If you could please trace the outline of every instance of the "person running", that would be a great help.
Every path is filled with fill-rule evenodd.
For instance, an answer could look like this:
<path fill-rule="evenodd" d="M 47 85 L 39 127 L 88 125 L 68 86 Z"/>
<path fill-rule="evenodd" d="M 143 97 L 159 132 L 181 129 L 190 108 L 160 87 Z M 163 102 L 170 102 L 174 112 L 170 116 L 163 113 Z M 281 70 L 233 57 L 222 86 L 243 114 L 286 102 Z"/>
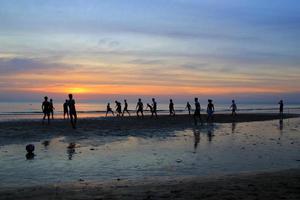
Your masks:
<path fill-rule="evenodd" d="M 75 100 L 73 99 L 73 95 L 71 94 L 67 95 L 69 96 L 68 104 L 69 108 L 69 113 L 71 121 L 71 124 L 74 129 L 76 129 L 77 121 L 77 114 L 75 104 Z"/>
<path fill-rule="evenodd" d="M 214 104 L 213 104 L 211 99 L 208 99 L 207 112 L 207 121 L 211 120 L 212 122 L 213 118 L 214 108 Z"/>
<path fill-rule="evenodd" d="M 278 104 L 279 104 L 279 112 L 280 116 L 283 116 L 283 109 L 284 105 L 283 100 L 280 100 Z"/>
<path fill-rule="evenodd" d="M 124 107 L 123 111 L 122 116 L 124 116 L 124 113 L 127 112 L 130 117 L 130 113 L 129 113 L 127 100 L 125 98 L 124 103 Z"/>
<path fill-rule="evenodd" d="M 195 100 L 195 106 L 194 117 L 193 115 L 194 119 L 195 125 L 197 125 L 197 119 L 198 117 L 202 125 L 201 113 L 200 115 L 201 108 L 200 104 L 198 100 L 198 98 L 193 99 Z"/>
<path fill-rule="evenodd" d="M 63 111 L 64 113 L 63 116 L 65 120 L 66 114 L 68 119 L 69 119 L 69 115 L 68 106 L 68 100 L 66 99 L 64 104 L 63 105 Z"/>
<path fill-rule="evenodd" d="M 154 114 L 157 119 L 157 103 L 155 99 L 156 98 L 152 98 L 152 109 L 153 107 L 152 112 L 152 117 Z"/>
<path fill-rule="evenodd" d="M 148 103 L 147 104 L 146 111 L 149 107 L 149 109 L 151 113 L 151 117 L 153 117 L 153 106 Z"/>
<path fill-rule="evenodd" d="M 175 116 L 175 112 L 173 100 L 171 99 L 170 100 L 169 107 L 169 111 L 170 115 L 169 113 L 170 117 L 171 115 Z"/>
<path fill-rule="evenodd" d="M 111 112 L 114 117 L 114 113 L 111 107 L 110 108 L 110 103 L 107 104 L 106 116 L 107 118 L 108 113 Z"/>
<path fill-rule="evenodd" d="M 144 116 L 143 113 L 143 104 L 140 98 L 139 97 L 138 102 L 136 106 L 137 113 L 136 111 L 138 118 L 140 116 L 139 113 L 141 113 L 142 117 Z"/>
<path fill-rule="evenodd" d="M 188 109 L 189 116 L 191 113 L 191 106 L 189 102 L 187 102 L 185 110 L 186 109 Z"/>
<path fill-rule="evenodd" d="M 117 116 L 121 116 L 122 112 L 121 103 L 117 101 L 115 101 L 116 105 L 116 108 Z"/>
<path fill-rule="evenodd" d="M 232 106 L 231 104 L 230 108 L 232 112 L 231 116 L 232 114 L 232 116 L 236 116 L 237 104 L 236 106 L 235 100 L 232 100 Z"/>
<path fill-rule="evenodd" d="M 44 121 L 47 116 L 48 122 L 49 125 L 50 123 L 50 102 L 48 101 L 48 97 L 46 96 L 45 95 L 44 100 L 42 104 L 42 110 L 44 115 L 43 118 L 43 123 L 44 125 Z"/>
<path fill-rule="evenodd" d="M 53 121 L 54 118 L 54 111 L 55 109 L 53 105 L 53 101 L 54 100 L 50 99 L 50 108 L 49 106 L 51 116 Z"/>

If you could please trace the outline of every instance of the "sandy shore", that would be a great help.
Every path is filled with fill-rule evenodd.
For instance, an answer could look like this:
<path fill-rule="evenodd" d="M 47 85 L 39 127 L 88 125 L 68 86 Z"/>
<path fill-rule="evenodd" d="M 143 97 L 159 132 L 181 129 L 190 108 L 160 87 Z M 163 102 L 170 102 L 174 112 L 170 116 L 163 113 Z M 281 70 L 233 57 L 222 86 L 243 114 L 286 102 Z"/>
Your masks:
<path fill-rule="evenodd" d="M 53 120 L 50 125 L 46 124 L 42 125 L 42 120 L 24 120 L 0 122 L 0 145 L 13 144 L 13 143 L 24 142 L 37 141 L 41 139 L 58 136 L 67 136 L 71 135 L 84 136 L 91 134 L 99 136 L 121 136 L 127 131 L 147 129 L 174 128 L 179 129 L 190 128 L 195 127 L 193 116 L 186 115 L 168 116 L 160 116 L 156 119 L 146 115 L 144 118 L 138 118 L 134 116 L 129 117 L 85 118 L 78 120 L 78 125 L 76 130 L 72 129 L 69 120 Z M 263 114 L 240 114 L 234 118 L 227 114 L 215 114 L 214 119 L 214 123 L 234 123 L 247 122 L 273 120 L 280 119 L 279 114 Z M 296 114 L 284 114 L 283 119 L 298 117 L 300 116 Z M 206 115 L 201 116 L 205 126 L 206 122 Z M 202 126 L 199 122 L 197 126 Z"/>
<path fill-rule="evenodd" d="M 18 188 L 0 188 L 0 199 L 28 199 L 32 200 L 37 199 L 91 199 L 95 200 L 106 199 L 180 199 L 206 199 L 213 200 L 226 199 L 230 200 L 237 199 L 286 199 L 293 200 L 300 199 L 300 170 L 297 169 L 283 171 L 253 174 L 255 173 L 210 177 L 190 177 L 180 178 L 148 179 L 140 181 L 115 180 L 108 182 L 87 182 L 83 180 L 79 180 L 75 183 Z"/>

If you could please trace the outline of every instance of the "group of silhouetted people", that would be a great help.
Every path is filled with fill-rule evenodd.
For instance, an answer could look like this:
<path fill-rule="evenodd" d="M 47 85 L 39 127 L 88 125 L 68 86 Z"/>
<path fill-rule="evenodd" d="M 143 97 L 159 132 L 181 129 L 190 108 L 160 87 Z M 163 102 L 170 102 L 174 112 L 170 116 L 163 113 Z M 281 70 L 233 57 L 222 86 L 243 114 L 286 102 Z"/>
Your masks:
<path fill-rule="evenodd" d="M 48 121 L 48 125 L 50 122 L 50 114 L 53 120 L 54 118 L 54 111 L 55 109 L 53 105 L 53 101 L 51 98 L 49 102 L 48 100 L 48 97 L 46 96 L 45 95 L 44 100 L 42 104 L 42 110 L 44 115 L 43 118 L 43 123 L 47 116 Z"/>
<path fill-rule="evenodd" d="M 75 106 L 75 101 L 72 94 L 69 94 L 68 97 L 63 105 L 63 115 L 64 119 L 70 118 L 71 124 L 73 128 L 76 128 L 77 120 L 77 114 Z M 48 124 L 50 124 L 50 115 L 53 120 L 54 118 L 54 111 L 55 109 L 53 105 L 53 100 L 48 101 L 48 97 L 46 95 L 42 104 L 42 110 L 44 115 L 43 118 L 43 124 L 47 116 Z M 130 117 L 130 113 L 128 109 L 128 104 L 126 98 L 124 101 L 124 107 L 122 111 L 122 105 L 120 101 L 115 101 L 115 107 L 116 116 L 120 117 L 127 113 Z M 201 113 L 201 106 L 199 101 L 197 97 L 194 100 L 195 108 L 193 116 L 195 124 L 197 124 L 199 120 L 202 124 Z M 214 120 L 214 116 L 215 108 L 212 100 L 208 98 L 207 110 L 206 108 L 207 118 L 207 122 L 211 122 Z M 157 103 L 155 99 L 156 98 L 152 98 L 152 103 L 147 103 L 146 110 L 149 109 L 151 113 L 151 117 L 157 118 Z M 137 117 L 144 117 L 144 105 L 141 99 L 139 97 L 136 107 L 136 113 Z M 169 116 L 175 116 L 175 108 L 174 103 L 171 98 L 169 101 Z M 234 99 L 230 107 L 232 117 L 235 117 L 237 114 L 237 106 Z M 110 113 L 115 117 L 115 113 L 108 102 L 106 112 L 106 117 Z M 283 117 L 283 100 L 279 100 L 279 114 Z M 191 115 L 192 106 L 188 101 L 185 108 L 188 110 L 189 115 Z"/>
<path fill-rule="evenodd" d="M 76 128 L 77 120 L 77 114 L 75 105 L 75 101 L 72 94 L 70 94 L 68 95 L 69 99 L 67 99 L 63 105 L 64 120 L 66 118 L 64 117 L 70 118 L 71 124 L 74 129 Z M 44 114 L 43 119 L 43 124 L 47 116 L 48 120 L 48 124 L 50 124 L 50 115 L 52 115 L 52 119 L 54 119 L 54 110 L 53 101 L 51 98 L 49 102 L 48 99 L 48 97 L 46 95 L 42 104 L 42 110 Z"/>

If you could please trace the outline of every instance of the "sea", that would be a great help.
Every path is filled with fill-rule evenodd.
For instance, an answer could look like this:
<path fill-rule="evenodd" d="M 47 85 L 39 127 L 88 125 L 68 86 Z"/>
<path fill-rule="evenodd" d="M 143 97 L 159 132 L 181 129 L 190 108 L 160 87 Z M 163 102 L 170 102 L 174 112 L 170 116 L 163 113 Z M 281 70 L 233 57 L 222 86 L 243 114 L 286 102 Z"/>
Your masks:
<path fill-rule="evenodd" d="M 0 121 L 21 120 L 26 120 L 39 119 L 42 117 L 41 102 L 0 102 Z M 79 118 L 88 118 L 105 117 L 106 111 L 106 107 L 107 103 L 101 102 L 77 102 L 76 107 Z M 277 113 L 279 109 L 279 105 L 277 104 L 268 103 L 260 104 L 256 103 L 254 104 L 244 103 L 242 104 L 237 104 L 239 113 Z M 54 102 L 54 116 L 57 120 L 63 118 L 63 102 Z M 284 113 L 295 113 L 300 114 L 300 104 L 289 104 L 284 106 Z M 215 103 L 215 113 L 230 113 L 230 104 L 221 104 Z M 168 103 L 158 103 L 158 114 L 163 115 L 168 114 Z M 186 104 L 181 103 L 175 104 L 176 114 L 185 114 L 189 112 L 185 108 Z M 128 102 L 130 112 L 133 116 L 135 114 L 135 110 L 136 102 Z M 201 106 L 202 108 L 202 112 L 205 112 L 206 106 L 202 102 Z M 115 104 L 111 102 L 111 108 L 115 111 Z M 150 113 L 149 109 L 145 111 L 145 115 L 149 115 Z M 146 108 L 146 104 L 144 101 L 144 105 Z M 191 104 L 193 109 L 194 105 Z M 111 116 L 110 112 L 108 116 Z"/>

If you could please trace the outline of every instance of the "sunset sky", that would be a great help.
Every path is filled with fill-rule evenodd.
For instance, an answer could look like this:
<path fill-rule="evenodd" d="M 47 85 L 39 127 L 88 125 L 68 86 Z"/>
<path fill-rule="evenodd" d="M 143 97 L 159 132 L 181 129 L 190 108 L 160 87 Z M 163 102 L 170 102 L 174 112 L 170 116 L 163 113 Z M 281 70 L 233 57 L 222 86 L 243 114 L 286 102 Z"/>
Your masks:
<path fill-rule="evenodd" d="M 112 96 L 177 96 L 181 98 L 197 96 L 224 97 L 232 98 L 261 96 L 265 98 L 300 98 L 300 0 L 294 0 L 140 0 L 50 0 L 0 0 L 0 101 L 14 100 L 23 98 L 32 100 L 45 95 L 52 95 L 58 98 L 65 97 L 67 93 L 74 93 L 79 98 L 94 99 Z"/>

